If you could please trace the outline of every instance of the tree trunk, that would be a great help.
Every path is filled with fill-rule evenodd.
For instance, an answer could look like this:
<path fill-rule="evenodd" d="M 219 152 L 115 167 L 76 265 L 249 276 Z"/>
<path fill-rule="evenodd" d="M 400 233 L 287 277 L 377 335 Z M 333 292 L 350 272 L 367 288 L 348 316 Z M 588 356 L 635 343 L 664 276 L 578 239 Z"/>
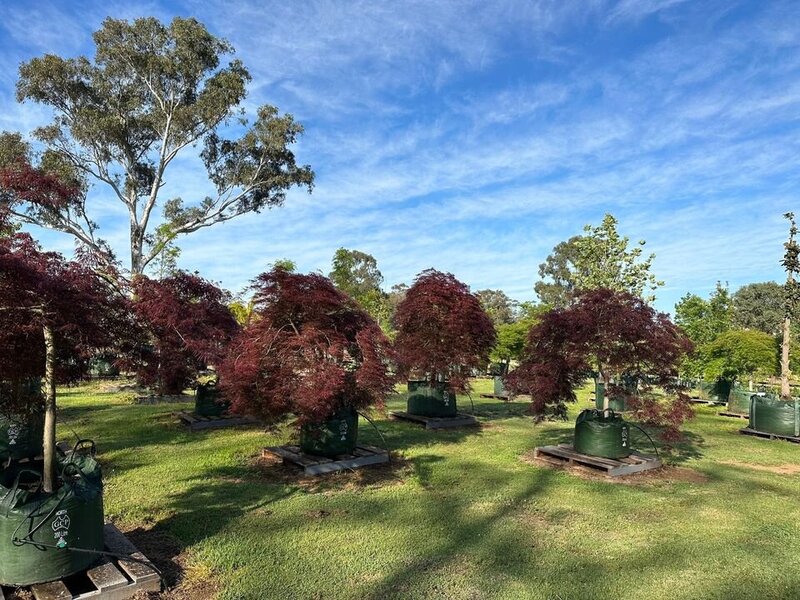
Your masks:
<path fill-rule="evenodd" d="M 131 223 L 130 239 L 131 255 L 131 275 L 140 275 L 143 271 L 143 243 L 144 241 L 142 233 L 139 227 L 135 224 Z"/>
<path fill-rule="evenodd" d="M 43 446 L 44 456 L 43 479 L 43 488 L 45 492 L 52 493 L 55 489 L 55 480 L 56 476 L 55 461 L 56 435 L 56 406 L 55 383 L 55 343 L 52 328 L 46 323 L 43 328 L 45 347 L 45 377 L 44 381 L 45 395 L 45 416 Z"/>
<path fill-rule="evenodd" d="M 783 323 L 783 335 L 781 357 L 781 397 L 784 399 L 790 399 L 791 396 L 790 381 L 791 372 L 789 367 L 790 345 L 790 317 L 786 316 Z"/>
<path fill-rule="evenodd" d="M 752 374 L 749 378 L 749 385 L 748 390 L 752 392 L 753 390 L 754 392 L 754 380 Z"/>

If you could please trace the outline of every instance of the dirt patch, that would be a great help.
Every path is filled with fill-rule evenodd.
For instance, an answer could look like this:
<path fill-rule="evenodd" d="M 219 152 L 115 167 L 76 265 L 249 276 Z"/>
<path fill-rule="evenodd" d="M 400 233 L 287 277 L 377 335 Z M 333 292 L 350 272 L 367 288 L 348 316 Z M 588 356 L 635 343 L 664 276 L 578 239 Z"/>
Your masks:
<path fill-rule="evenodd" d="M 299 487 L 306 491 L 313 493 L 336 492 L 346 490 L 353 490 L 371 487 L 384 487 L 392 485 L 402 485 L 413 473 L 411 462 L 392 452 L 390 463 L 368 466 L 358 469 L 335 472 L 318 476 L 306 476 L 299 467 L 283 463 L 278 457 L 254 457 L 251 465 L 258 478 L 267 482 Z"/>
<path fill-rule="evenodd" d="M 179 541 L 168 533 L 157 528 L 146 529 L 138 528 L 124 532 L 130 541 L 160 570 L 164 578 L 167 589 L 162 592 L 141 592 L 134 596 L 132 600 L 211 600 L 217 596 L 221 588 L 210 571 L 192 564 L 189 554 L 183 550 Z"/>
<path fill-rule="evenodd" d="M 555 464 L 550 461 L 534 457 L 533 450 L 521 456 L 520 459 L 524 462 L 538 466 L 545 466 L 553 469 L 566 471 L 588 480 L 596 480 L 627 485 L 643 485 L 665 483 L 694 483 L 699 484 L 708 482 L 708 477 L 702 473 L 692 469 L 683 467 L 665 466 L 655 469 L 618 477 L 610 477 L 601 471 L 579 465 Z"/>
<path fill-rule="evenodd" d="M 793 475 L 800 474 L 800 465 L 796 464 L 790 464 L 772 465 L 774 466 L 753 464 L 736 461 L 719 461 L 719 463 L 732 466 L 759 471 L 785 475 Z"/>

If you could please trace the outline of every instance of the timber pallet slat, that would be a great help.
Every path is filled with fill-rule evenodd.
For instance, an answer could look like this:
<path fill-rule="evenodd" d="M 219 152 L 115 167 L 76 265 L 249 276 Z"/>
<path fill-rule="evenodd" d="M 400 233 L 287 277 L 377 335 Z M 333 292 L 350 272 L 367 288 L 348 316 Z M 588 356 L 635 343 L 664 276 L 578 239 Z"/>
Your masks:
<path fill-rule="evenodd" d="M 354 469 L 370 465 L 388 463 L 389 459 L 388 451 L 373 446 L 358 444 L 353 454 L 340 455 L 333 459 L 324 457 L 310 455 L 302 452 L 297 446 L 287 445 L 283 446 L 267 447 L 262 450 L 262 456 L 275 456 L 281 459 L 285 463 L 290 463 L 302 467 L 306 475 L 317 475 L 349 469 Z"/>
<path fill-rule="evenodd" d="M 498 399 L 505 401 L 510 401 L 514 398 L 512 396 L 508 395 L 489 393 L 481 393 L 480 396 L 481 398 Z"/>
<path fill-rule="evenodd" d="M 180 419 L 182 423 L 188 426 L 192 431 L 206 429 L 232 427 L 257 424 L 257 419 L 248 416 L 234 415 L 229 414 L 216 417 L 201 416 L 188 411 L 179 411 L 174 414 Z"/>
<path fill-rule="evenodd" d="M 725 411 L 723 411 L 718 413 L 719 416 L 732 417 L 745 419 L 749 419 L 749 415 Z"/>
<path fill-rule="evenodd" d="M 618 460 L 586 455 L 575 451 L 571 445 L 565 444 L 560 444 L 556 446 L 546 446 L 534 448 L 534 457 L 545 461 L 551 464 L 564 464 L 577 465 L 597 470 L 604 471 L 606 475 L 613 477 L 622 476 L 653 469 L 663 466 L 659 458 L 634 452 L 628 457 Z"/>
<path fill-rule="evenodd" d="M 106 556 L 100 563 L 83 572 L 58 581 L 32 585 L 27 588 L 36 600 L 127 600 L 139 592 L 161 592 L 161 580 L 159 575 L 148 566 Z M 107 551 L 122 554 L 127 554 L 140 560 L 146 560 L 143 554 L 112 524 L 108 523 L 104 528 L 105 547 Z M 0 600 L 4 600 L 11 589 L 0 587 Z M 76 592 L 71 591 L 70 586 L 76 587 Z"/>
<path fill-rule="evenodd" d="M 411 414 L 403 411 L 391 411 L 389 414 L 392 418 L 424 424 L 426 429 L 440 429 L 470 426 L 477 426 L 479 423 L 474 416 L 461 413 L 458 413 L 456 417 L 429 417 Z"/>
<path fill-rule="evenodd" d="M 719 406 L 724 405 L 727 403 L 722 401 L 706 400 L 698 398 L 689 398 L 689 402 L 696 404 L 699 404 L 711 406 Z"/>
<path fill-rule="evenodd" d="M 739 430 L 742 434 L 773 440 L 777 439 L 796 443 L 800 443 L 800 437 L 783 435 L 759 431 L 746 427 Z"/>

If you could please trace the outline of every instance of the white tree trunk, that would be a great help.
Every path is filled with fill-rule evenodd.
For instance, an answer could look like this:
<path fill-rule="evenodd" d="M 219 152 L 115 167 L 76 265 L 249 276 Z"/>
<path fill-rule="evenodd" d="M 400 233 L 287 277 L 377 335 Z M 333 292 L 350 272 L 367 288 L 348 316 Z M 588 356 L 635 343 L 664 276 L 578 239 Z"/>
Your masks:
<path fill-rule="evenodd" d="M 45 403 L 45 415 L 43 445 L 44 456 L 43 479 L 43 488 L 45 492 L 52 493 L 55 489 L 56 471 L 55 467 L 56 425 L 55 365 L 55 343 L 52 328 L 46 323 L 43 328 L 45 347 L 45 377 L 44 381 Z"/>
<path fill-rule="evenodd" d="M 781 397 L 788 400 L 791 396 L 790 381 L 791 372 L 789 363 L 790 347 L 790 338 L 791 334 L 790 329 L 790 319 L 787 315 L 784 320 L 783 325 L 783 335 L 781 357 Z"/>

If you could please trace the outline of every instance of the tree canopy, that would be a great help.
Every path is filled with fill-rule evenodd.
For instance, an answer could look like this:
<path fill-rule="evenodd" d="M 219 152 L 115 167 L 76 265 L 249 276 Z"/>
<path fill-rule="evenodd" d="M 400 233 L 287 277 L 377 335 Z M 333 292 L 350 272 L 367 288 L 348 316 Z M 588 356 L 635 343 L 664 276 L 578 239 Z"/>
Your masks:
<path fill-rule="evenodd" d="M 780 334 L 784 313 L 785 291 L 784 287 L 774 281 L 746 284 L 735 292 L 732 299 L 733 305 L 733 317 L 732 326 L 738 329 L 752 329 L 775 335 Z"/>
<path fill-rule="evenodd" d="M 198 276 L 184 272 L 160 280 L 153 280 L 141 275 L 133 281 L 134 299 L 134 310 L 146 329 L 150 343 L 140 348 L 138 360 L 138 376 L 141 384 L 155 387 L 160 394 L 178 394 L 195 380 L 198 368 L 220 361 L 228 344 L 239 328 L 238 324 L 228 306 L 230 299 L 229 294 L 210 282 Z"/>
<path fill-rule="evenodd" d="M 465 392 L 469 389 L 468 378 L 471 370 L 485 368 L 491 349 L 495 346 L 496 335 L 492 321 L 483 309 L 477 296 L 471 293 L 468 286 L 458 280 L 451 274 L 429 269 L 419 274 L 396 309 L 395 320 L 397 334 L 395 342 L 401 374 L 427 377 L 431 381 L 448 379 L 453 390 Z"/>
<path fill-rule="evenodd" d="M 785 287 L 784 317 L 782 325 L 781 362 L 781 397 L 787 400 L 791 395 L 790 385 L 791 371 L 790 365 L 791 335 L 791 325 L 793 316 L 800 310 L 800 246 L 796 238 L 798 231 L 793 212 L 788 212 L 783 216 L 790 222 L 789 237 L 784 245 L 785 253 L 781 263 L 787 274 L 787 279 Z"/>
<path fill-rule="evenodd" d="M 630 293 L 601 288 L 580 293 L 570 307 L 548 311 L 530 331 L 520 365 L 507 377 L 507 388 L 514 394 L 530 394 L 532 398 L 532 411 L 539 416 L 550 414 L 566 416 L 565 402 L 575 402 L 575 389 L 581 386 L 590 372 L 597 371 L 604 382 L 619 381 L 622 375 L 631 376 L 645 382 L 654 379 L 658 385 L 674 393 L 670 400 L 661 402 L 646 394 L 629 400 L 634 416 L 649 423 L 665 426 L 668 433 L 675 434 L 678 425 L 691 415 L 688 399 L 673 388 L 678 365 L 683 355 L 691 349 L 691 343 L 682 331 L 671 322 L 666 314 L 658 313 L 641 298 Z"/>
<path fill-rule="evenodd" d="M 71 195 L 68 203 L 39 202 L 36 198 L 19 197 L 12 212 L 19 221 L 68 233 L 96 251 L 109 256 L 109 245 L 100 238 L 89 191 L 92 183 L 103 184 L 127 208 L 130 224 L 130 272 L 139 275 L 177 236 L 283 203 L 288 189 L 299 185 L 311 189 L 314 175 L 308 166 L 299 166 L 290 148 L 304 129 L 288 114 L 282 116 L 274 106 L 262 105 L 251 125 L 244 119 L 241 108 L 250 76 L 243 64 L 234 58 L 222 67 L 223 58 L 235 51 L 228 42 L 213 35 L 196 19 L 175 17 L 168 26 L 151 17 L 129 21 L 107 18 L 94 36 L 95 57 L 64 58 L 50 54 L 22 63 L 17 88 L 17 100 L 38 102 L 54 110 L 54 121 L 33 133 L 45 149 L 36 162 L 29 145 L 16 134 L 0 135 L 0 167 L 14 171 L 17 164 L 35 164 L 45 172 L 72 183 L 79 193 Z M 170 166 L 184 150 L 197 144 L 202 145 L 201 158 L 215 193 L 186 202 L 180 198 L 160 198 Z M 244 133 L 236 139 L 223 137 L 237 119 Z M 163 226 L 154 229 L 156 207 L 162 206 Z"/>
<path fill-rule="evenodd" d="M 296 274 L 278 268 L 259 276 L 255 283 L 255 319 L 237 336 L 220 368 L 221 385 L 234 411 L 255 415 L 272 422 L 290 413 L 296 414 L 300 423 L 320 423 L 345 406 L 359 409 L 382 404 L 386 395 L 393 391 L 395 379 L 391 371 L 393 356 L 390 342 L 377 324 L 357 303 L 335 287 L 330 280 L 318 274 Z"/>
<path fill-rule="evenodd" d="M 484 289 L 475 292 L 483 308 L 492 320 L 495 326 L 497 327 L 503 324 L 512 324 L 516 319 L 516 314 L 518 303 L 509 297 L 501 290 Z"/>
<path fill-rule="evenodd" d="M 610 214 L 606 214 L 600 226 L 585 225 L 584 235 L 576 236 L 558 244 L 538 270 L 542 281 L 536 283 L 535 288 L 541 302 L 557 308 L 567 306 L 579 291 L 602 288 L 628 292 L 651 303 L 655 298 L 654 291 L 663 284 L 650 271 L 655 254 L 643 257 L 644 240 L 639 241 L 634 247 L 629 248 L 630 238 L 620 236 L 617 230 L 618 221 Z"/>
<path fill-rule="evenodd" d="M 385 331 L 390 327 L 390 308 L 387 295 L 381 288 L 383 281 L 383 276 L 377 266 L 377 261 L 372 255 L 356 250 L 340 248 L 335 252 L 332 261 L 332 270 L 329 277 L 336 287 L 355 300 L 380 324 Z"/>
<path fill-rule="evenodd" d="M 767 333 L 755 330 L 730 330 L 720 334 L 716 339 L 699 349 L 704 375 L 707 380 L 712 380 L 720 378 L 732 381 L 746 377 L 752 381 L 757 375 L 764 376 L 774 376 L 778 369 L 778 359 L 776 341 L 775 337 Z"/>

